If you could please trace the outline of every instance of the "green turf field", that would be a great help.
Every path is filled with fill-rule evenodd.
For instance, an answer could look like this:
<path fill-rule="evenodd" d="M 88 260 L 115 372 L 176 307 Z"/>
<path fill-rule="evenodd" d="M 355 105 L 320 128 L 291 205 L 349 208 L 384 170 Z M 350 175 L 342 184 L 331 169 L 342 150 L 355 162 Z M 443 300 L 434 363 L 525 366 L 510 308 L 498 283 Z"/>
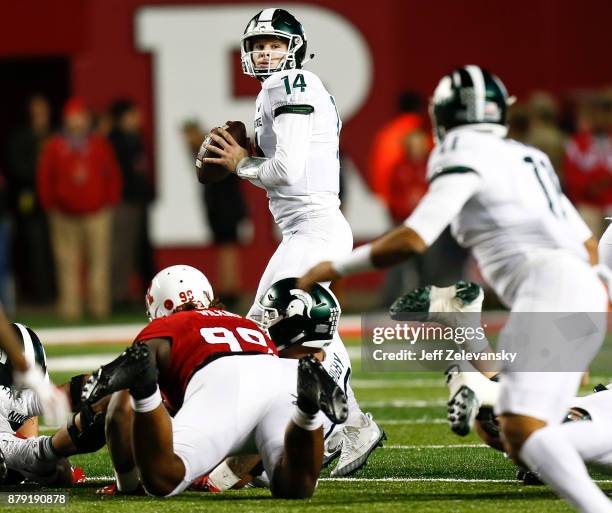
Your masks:
<path fill-rule="evenodd" d="M 324 470 L 314 498 L 304 501 L 273 501 L 268 490 L 247 490 L 226 492 L 218 495 L 190 492 L 169 500 L 142 498 L 100 498 L 94 493 L 97 487 L 109 483 L 112 470 L 105 448 L 95 454 L 71 458 L 73 463 L 83 467 L 91 481 L 70 490 L 70 511 L 121 512 L 181 511 L 240 512 L 357 511 L 364 513 L 383 511 L 438 512 L 558 512 L 571 510 L 544 487 L 527 487 L 514 480 L 515 472 L 513 465 L 499 453 L 484 447 L 474 435 L 461 439 L 450 432 L 444 419 L 446 392 L 441 376 L 433 374 L 405 374 L 365 373 L 360 371 L 358 362 L 354 362 L 353 388 L 363 409 L 371 412 L 389 435 L 385 448 L 375 451 L 367 466 L 348 479 L 329 479 L 329 469 Z M 48 346 L 48 357 L 80 357 L 84 355 L 109 353 L 109 359 L 121 350 L 121 345 L 97 345 L 85 347 L 65 346 Z M 612 476 L 596 475 L 605 490 L 612 492 Z M 53 373 L 52 377 L 58 383 L 80 370 L 76 367 L 74 372 Z M 350 340 L 348 344 L 357 345 L 358 340 Z M 45 511 L 41 506 L 30 511 Z M 27 507 L 19 507 L 19 511 L 29 511 Z"/>

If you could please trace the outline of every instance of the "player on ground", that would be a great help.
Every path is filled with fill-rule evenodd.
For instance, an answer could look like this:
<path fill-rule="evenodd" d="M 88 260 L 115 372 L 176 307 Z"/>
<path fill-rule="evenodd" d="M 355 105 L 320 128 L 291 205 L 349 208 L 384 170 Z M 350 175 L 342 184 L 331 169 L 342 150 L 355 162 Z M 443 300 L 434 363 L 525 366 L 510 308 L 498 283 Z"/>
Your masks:
<path fill-rule="evenodd" d="M 296 288 L 296 278 L 286 278 L 275 283 L 257 300 L 257 304 L 263 313 L 261 325 L 267 332 L 274 343 L 281 358 L 297 358 L 312 354 L 319 360 L 323 360 L 325 356 L 325 349 L 333 339 L 336 332 L 341 311 L 339 303 L 332 292 L 318 284 L 314 285 L 309 293 Z M 267 477 L 256 464 L 259 458 L 250 456 L 229 458 L 208 476 L 194 484 L 196 488 L 208 491 L 219 492 L 235 486 L 239 487 L 247 481 L 248 475 L 257 476 L 252 482 L 258 486 L 269 486 Z M 333 423 L 324 417 L 324 432 L 332 431 Z"/>
<path fill-rule="evenodd" d="M 35 391 L 45 415 L 49 422 L 60 424 L 68 418 L 70 411 L 66 398 L 50 381 L 48 375 L 37 366 L 29 363 L 22 352 L 19 340 L 10 324 L 6 318 L 1 304 L 0 307 L 0 363 L 11 362 L 16 384 Z"/>
<path fill-rule="evenodd" d="M 507 328 L 509 334 L 524 333 L 521 322 L 538 320 L 533 317 L 522 317 L 515 312 L 602 312 L 607 310 L 606 292 L 589 263 L 588 247 L 596 247 L 592 235 L 571 204 L 561 192 L 556 175 L 546 155 L 537 149 L 506 139 L 507 91 L 499 79 L 476 66 L 465 66 L 442 78 L 434 93 L 431 112 L 438 142 L 428 162 L 429 191 L 405 223 L 372 243 L 358 248 L 348 257 L 320 263 L 299 280 L 298 287 L 306 289 L 315 282 L 337 279 L 344 275 L 390 266 L 426 249 L 449 223 L 455 237 L 463 246 L 471 248 L 485 279 L 513 312 Z M 581 375 L 603 340 L 604 330 L 601 318 L 592 320 L 598 329 L 589 334 L 581 333 L 580 345 L 572 348 L 581 360 L 575 372 L 502 372 L 502 390 L 497 406 L 507 450 L 515 461 L 523 461 L 560 495 L 584 512 L 612 511 L 612 504 L 590 478 L 573 439 L 565 434 L 560 423 L 579 384 Z M 589 423 L 577 423 L 585 438 L 598 436 Z M 502 336 L 501 343 L 512 343 L 520 339 Z"/>
<path fill-rule="evenodd" d="M 16 483 L 20 482 L 25 478 L 47 486 L 68 486 L 85 476 L 80 469 L 72 469 L 66 458 L 77 453 L 90 452 L 97 450 L 104 445 L 103 418 L 98 416 L 94 421 L 95 414 L 88 406 L 81 410 L 80 405 L 75 404 L 75 413 L 69 423 L 52 436 L 38 436 L 38 418 L 43 412 L 40 398 L 35 390 L 17 384 L 14 379 L 14 371 L 12 363 L 5 358 L 0 358 L 0 448 L 3 452 L 8 473 L 7 482 Z M 11 329 L 21 349 L 20 353 L 31 368 L 41 368 L 45 382 L 48 378 L 44 347 L 35 332 L 28 327 L 14 322 Z M 75 391 L 80 392 L 81 377 L 75 377 Z M 66 392 L 58 389 L 57 394 L 62 394 L 64 403 L 68 404 Z M 97 409 L 105 406 L 96 404 Z"/>
<path fill-rule="evenodd" d="M 159 272 L 153 280 L 147 294 L 147 309 L 151 322 L 136 338 L 134 345 L 112 362 L 100 368 L 85 386 L 84 397 L 88 402 L 94 402 L 111 393 L 129 389 L 133 411 L 132 445 L 137 474 L 148 493 L 159 496 L 173 496 L 186 489 L 196 478 L 207 473 L 230 454 L 260 452 L 275 497 L 296 498 L 309 497 L 314 493 L 323 455 L 323 434 L 320 409 L 334 422 L 344 422 L 347 414 L 346 397 L 315 358 L 306 357 L 298 361 L 278 358 L 274 344 L 253 321 L 214 307 L 212 289 L 204 274 L 188 266 L 172 266 Z M 162 401 L 162 392 L 169 409 L 176 412 L 172 420 Z"/>
<path fill-rule="evenodd" d="M 264 271 L 256 295 L 257 300 L 274 283 L 283 278 L 299 276 L 320 259 L 335 259 L 349 254 L 353 243 L 351 230 L 339 207 L 339 136 L 342 124 L 334 100 L 315 74 L 303 68 L 307 54 L 307 41 L 302 25 L 287 10 L 270 8 L 261 11 L 249 21 L 241 41 L 242 64 L 244 73 L 261 81 L 262 89 L 256 101 L 255 126 L 257 157 L 252 157 L 224 130 L 210 136 L 222 147 L 207 146 L 219 157 L 205 160 L 225 167 L 231 172 L 266 190 L 272 215 L 283 234 L 282 241 Z M 331 475 L 342 476 L 352 473 L 365 464 L 368 456 L 382 441 L 384 433 L 368 414 L 363 414 L 356 401 L 352 390 L 348 384 L 349 418 L 346 425 L 326 433 L 326 460 L 339 455 L 339 462 Z M 350 377 L 350 358 L 340 338 L 337 334 L 326 350 L 323 365 L 342 388 Z M 261 311 L 255 303 L 247 316 L 257 322 L 261 320 Z M 327 287 L 330 281 L 325 280 L 321 283 Z"/>

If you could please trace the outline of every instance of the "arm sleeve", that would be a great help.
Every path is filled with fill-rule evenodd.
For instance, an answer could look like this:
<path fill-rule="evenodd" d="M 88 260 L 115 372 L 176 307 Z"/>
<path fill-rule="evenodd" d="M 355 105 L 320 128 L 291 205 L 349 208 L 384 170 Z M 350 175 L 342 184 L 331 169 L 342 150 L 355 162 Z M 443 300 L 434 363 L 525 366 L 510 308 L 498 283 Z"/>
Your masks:
<path fill-rule="evenodd" d="M 561 194 L 561 202 L 564 213 L 565 211 L 566 218 L 569 224 L 578 238 L 583 242 L 593 237 L 593 234 L 569 199 L 563 194 Z"/>
<path fill-rule="evenodd" d="M 273 127 L 277 140 L 275 155 L 264 164 L 260 170 L 259 179 L 264 186 L 285 186 L 294 184 L 302 177 L 305 171 L 307 156 L 310 143 L 312 127 L 312 113 L 304 113 L 284 112 L 276 115 L 273 122 Z"/>
<path fill-rule="evenodd" d="M 38 397 L 38 395 L 31 390 L 27 389 L 22 391 L 22 398 L 26 407 L 28 418 L 35 417 L 42 415 L 42 406 Z"/>
<path fill-rule="evenodd" d="M 429 190 L 419 203 L 415 210 L 404 223 L 418 234 L 429 247 L 462 209 L 465 204 L 480 188 L 482 180 L 478 173 L 472 171 L 455 174 L 452 173 L 441 175 L 431 182 Z"/>

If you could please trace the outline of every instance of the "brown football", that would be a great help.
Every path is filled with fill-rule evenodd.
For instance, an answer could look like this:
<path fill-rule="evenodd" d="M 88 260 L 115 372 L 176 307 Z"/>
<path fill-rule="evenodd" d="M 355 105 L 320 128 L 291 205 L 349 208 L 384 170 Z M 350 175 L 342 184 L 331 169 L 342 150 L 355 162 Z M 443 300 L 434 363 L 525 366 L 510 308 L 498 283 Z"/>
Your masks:
<path fill-rule="evenodd" d="M 211 138 L 209 134 L 204 140 L 196 158 L 196 169 L 199 182 L 203 184 L 209 184 L 218 182 L 224 179 L 230 174 L 228 170 L 219 164 L 204 163 L 203 158 L 215 158 L 219 156 L 206 148 L 207 145 L 220 147 L 218 143 Z M 240 146 L 247 149 L 247 138 L 245 125 L 240 121 L 228 121 L 221 127 L 228 131 Z M 216 133 L 218 129 L 214 127 L 210 133 Z"/>

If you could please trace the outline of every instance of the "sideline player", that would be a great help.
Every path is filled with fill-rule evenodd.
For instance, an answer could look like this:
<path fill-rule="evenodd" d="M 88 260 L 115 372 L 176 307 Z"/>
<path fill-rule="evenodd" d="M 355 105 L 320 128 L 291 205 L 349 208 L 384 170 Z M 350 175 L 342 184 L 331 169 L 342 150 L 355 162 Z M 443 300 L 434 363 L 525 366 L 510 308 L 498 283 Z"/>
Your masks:
<path fill-rule="evenodd" d="M 348 257 L 320 263 L 299 280 L 298 287 L 306 289 L 315 282 L 337 279 L 345 275 L 393 265 L 425 250 L 449 223 L 455 237 L 462 245 L 471 249 L 486 280 L 513 312 L 500 341 L 507 343 L 520 342 L 515 333 L 533 333 L 520 324 L 542 319 L 515 312 L 598 312 L 597 329 L 589 334 L 581 333 L 580 345 L 570 346 L 584 370 L 604 339 L 602 317 L 607 307 L 606 293 L 589 262 L 587 247 L 594 247 L 595 242 L 591 233 L 560 189 L 556 175 L 546 155 L 536 149 L 505 138 L 508 94 L 498 78 L 476 66 L 465 66 L 442 78 L 434 93 L 431 109 L 437 144 L 428 163 L 429 190 L 411 216 L 399 227 L 370 244 L 359 247 Z M 501 395 L 497 407 L 507 450 L 514 461 L 523 461 L 560 495 L 582 512 L 612 511 L 612 504 L 590 478 L 574 440 L 564 434 L 560 422 L 579 385 L 581 372 L 503 372 Z M 589 423 L 577 423 L 584 437 L 594 441 L 599 435 Z"/>
<path fill-rule="evenodd" d="M 302 68 L 307 59 L 307 41 L 302 25 L 287 10 L 271 8 L 261 11 L 249 21 L 241 41 L 241 59 L 244 73 L 259 80 L 263 85 L 256 101 L 255 126 L 257 157 L 252 157 L 224 130 L 210 136 L 222 147 L 207 146 L 218 158 L 206 158 L 206 162 L 221 164 L 231 172 L 266 190 L 272 214 L 283 235 L 282 241 L 269 262 L 260 280 L 256 295 L 256 300 L 274 283 L 283 278 L 299 276 L 319 260 L 340 258 L 349 254 L 353 243 L 351 230 L 339 207 L 339 136 L 342 124 L 333 98 L 315 74 Z M 364 414 L 359 407 L 349 383 L 347 390 L 349 405 L 349 418 L 346 424 L 326 433 L 326 461 L 340 455 L 332 476 L 346 476 L 364 465 L 369 455 L 383 440 L 384 432 L 373 420 L 370 414 Z M 337 334 L 325 351 L 324 367 L 342 388 L 350 379 L 351 368 L 349 356 L 340 338 Z M 256 303 L 250 309 L 248 317 L 260 322 L 261 312 Z M 328 288 L 330 280 L 322 280 L 322 284 Z"/>
<path fill-rule="evenodd" d="M 133 411 L 132 444 L 137 473 L 148 493 L 159 496 L 172 496 L 184 491 L 193 480 L 207 473 L 230 454 L 259 452 L 271 482 L 272 496 L 288 498 L 310 497 L 314 493 L 323 458 L 323 434 L 320 409 L 335 422 L 345 421 L 347 413 L 346 396 L 314 357 L 304 357 L 298 361 L 278 358 L 274 344 L 253 321 L 214 307 L 212 288 L 204 275 L 193 267 L 178 265 L 161 270 L 154 278 L 147 294 L 147 308 L 151 323 L 136 337 L 134 345 L 112 362 L 100 368 L 87 383 L 83 398 L 90 404 L 111 393 L 129 389 Z M 170 409 L 176 412 L 172 420 L 162 401 L 162 392 Z"/>

